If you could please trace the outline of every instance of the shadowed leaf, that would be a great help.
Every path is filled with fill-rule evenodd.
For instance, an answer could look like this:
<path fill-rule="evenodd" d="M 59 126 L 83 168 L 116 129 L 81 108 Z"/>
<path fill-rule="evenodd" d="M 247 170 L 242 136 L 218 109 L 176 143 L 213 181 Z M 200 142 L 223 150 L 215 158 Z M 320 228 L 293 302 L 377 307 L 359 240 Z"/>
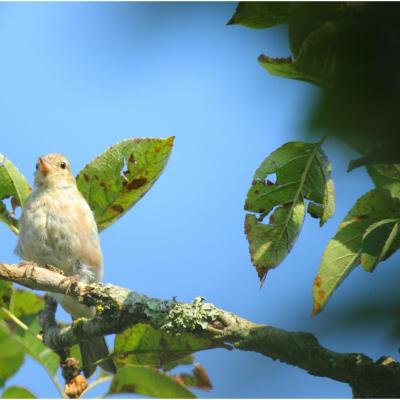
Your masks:
<path fill-rule="evenodd" d="M 227 25 L 239 24 L 251 28 L 266 28 L 285 23 L 286 24 L 290 8 L 290 3 L 286 2 L 240 2 L 237 7 L 234 14 Z"/>
<path fill-rule="evenodd" d="M 135 393 L 160 398 L 195 398 L 195 395 L 182 385 L 164 373 L 157 370 L 151 367 L 139 366 L 124 366 L 126 367 L 119 368 L 117 373 L 112 380 L 108 394 Z"/>
<path fill-rule="evenodd" d="M 394 164 L 378 164 L 368 165 L 366 168 L 369 175 L 373 181 L 376 186 L 386 186 L 392 183 L 400 183 L 400 164 Z"/>
<path fill-rule="evenodd" d="M 187 356 L 194 352 L 215 347 L 211 341 L 205 338 L 196 337 L 188 334 L 173 335 L 163 331 L 157 330 L 149 325 L 140 323 L 116 335 L 114 344 L 115 362 L 121 365 L 128 364 L 144 365 L 156 367 L 164 367 L 169 370 L 172 366 L 171 363 L 175 364 L 188 363 Z"/>
<path fill-rule="evenodd" d="M 319 218 L 321 227 L 334 213 L 334 186 L 330 176 L 331 170 L 329 162 L 320 147 L 320 143 L 311 144 L 300 142 L 291 142 L 282 146 L 265 159 L 255 173 L 252 185 L 248 192 L 244 209 L 260 215 L 247 214 L 245 221 L 245 231 L 249 243 L 251 258 L 257 270 L 260 280 L 263 281 L 268 270 L 277 266 L 281 263 L 291 249 L 302 226 L 305 213 L 305 200 L 309 200 L 315 206 L 308 209 L 311 215 Z M 270 216 L 268 224 L 263 224 L 263 219 L 275 208 Z"/>
<path fill-rule="evenodd" d="M 366 271 L 372 272 L 380 261 L 381 261 L 388 257 L 393 252 L 391 252 L 393 245 L 397 245 L 396 240 L 398 243 L 399 235 L 399 219 L 388 219 L 386 220 L 382 220 L 369 226 L 364 235 L 361 250 L 360 262 Z"/>
<path fill-rule="evenodd" d="M 16 386 L 10 386 L 4 390 L 1 396 L 2 398 L 11 399 L 21 399 L 36 398 L 36 396 L 31 393 L 28 389 L 22 387 Z"/>
<path fill-rule="evenodd" d="M 13 292 L 13 287 L 11 282 L 8 282 L 0 279 L 0 307 L 4 307 L 8 309 L 10 306 L 11 301 Z"/>
<path fill-rule="evenodd" d="M 321 86 L 321 81 L 317 78 L 311 75 L 308 75 L 302 72 L 297 69 L 295 64 L 290 57 L 286 58 L 274 58 L 264 55 L 258 56 L 258 61 L 265 70 L 271 74 L 279 77 L 303 81 L 311 83 L 316 85 Z"/>
<path fill-rule="evenodd" d="M 18 233 L 18 221 L 14 214 L 17 207 L 24 206 L 27 199 L 30 193 L 31 189 L 26 179 L 12 163 L 11 161 L 1 154 L 0 155 L 0 220 L 8 226 L 14 233 Z M 6 199 L 10 199 L 10 204 L 7 208 Z"/>
<path fill-rule="evenodd" d="M 101 155 L 82 169 L 77 177 L 77 186 L 89 204 L 93 212 L 100 231 L 106 228 L 127 212 L 150 188 L 161 174 L 167 162 L 173 146 L 174 136 L 166 139 L 154 139 L 150 138 L 138 139 L 127 139 L 112 146 Z"/>
<path fill-rule="evenodd" d="M 397 226 L 396 220 L 400 219 L 400 184 L 393 184 L 387 187 L 375 189 L 362 196 L 355 204 L 341 223 L 337 232 L 324 251 L 318 274 L 314 282 L 313 291 L 314 307 L 313 314 L 320 312 L 335 290 L 355 267 L 360 264 L 362 255 L 367 269 L 373 269 L 377 262 L 391 254 L 398 247 Z M 379 240 L 371 234 L 378 228 Z M 370 241 L 373 237 L 374 243 Z"/>

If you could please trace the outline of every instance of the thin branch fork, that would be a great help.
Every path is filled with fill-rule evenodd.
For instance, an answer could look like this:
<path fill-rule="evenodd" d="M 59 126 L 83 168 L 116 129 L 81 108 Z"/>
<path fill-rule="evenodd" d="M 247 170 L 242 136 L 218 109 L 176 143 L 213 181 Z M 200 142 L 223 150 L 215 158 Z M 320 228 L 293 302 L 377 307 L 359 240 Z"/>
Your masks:
<path fill-rule="evenodd" d="M 54 349 L 66 348 L 96 336 L 118 333 L 139 322 L 150 323 L 153 327 L 175 333 L 189 333 L 209 338 L 215 347 L 235 348 L 246 351 L 253 351 L 303 369 L 315 376 L 327 377 L 351 385 L 354 397 L 373 398 L 400 398 L 400 364 L 390 357 L 382 357 L 375 362 L 364 354 L 352 353 L 338 353 L 322 347 L 312 334 L 304 332 L 290 332 L 270 326 L 253 323 L 231 313 L 217 308 L 198 297 L 190 304 L 152 298 L 112 285 L 92 284 L 70 281 L 55 271 L 40 267 L 33 263 L 24 262 L 19 264 L 0 264 L 0 278 L 34 289 L 66 294 L 75 298 L 84 305 L 96 307 L 96 317 L 92 319 L 79 319 L 60 329 L 55 322 L 54 311 L 42 316 L 43 338 L 45 344 Z"/>

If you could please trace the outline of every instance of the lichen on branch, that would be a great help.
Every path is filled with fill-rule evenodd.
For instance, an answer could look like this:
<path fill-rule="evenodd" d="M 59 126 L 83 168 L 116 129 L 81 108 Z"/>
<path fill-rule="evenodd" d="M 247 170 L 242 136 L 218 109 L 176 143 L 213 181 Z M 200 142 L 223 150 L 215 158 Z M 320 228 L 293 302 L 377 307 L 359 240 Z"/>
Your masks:
<path fill-rule="evenodd" d="M 87 284 L 77 281 L 70 281 L 60 274 L 52 270 L 40 267 L 33 263 L 24 262 L 19 264 L 0 264 L 0 278 L 34 289 L 66 294 L 76 298 L 83 304 L 96 307 L 96 317 L 92 319 L 81 318 L 60 329 L 54 319 L 55 309 L 42 313 L 41 319 L 44 343 L 54 349 L 66 348 L 94 337 L 121 332 L 139 323 L 146 323 L 156 328 L 176 335 L 187 334 L 208 339 L 206 348 L 223 347 L 257 352 L 271 358 L 303 369 L 313 375 L 327 377 L 350 385 L 355 397 L 384 398 L 400 397 L 400 364 L 390 357 L 382 357 L 375 362 L 365 355 L 354 353 L 338 353 L 324 348 L 312 334 L 305 332 L 290 332 L 270 326 L 253 323 L 231 313 L 218 308 L 198 296 L 192 303 L 181 303 L 174 300 L 160 300 L 109 284 Z"/>

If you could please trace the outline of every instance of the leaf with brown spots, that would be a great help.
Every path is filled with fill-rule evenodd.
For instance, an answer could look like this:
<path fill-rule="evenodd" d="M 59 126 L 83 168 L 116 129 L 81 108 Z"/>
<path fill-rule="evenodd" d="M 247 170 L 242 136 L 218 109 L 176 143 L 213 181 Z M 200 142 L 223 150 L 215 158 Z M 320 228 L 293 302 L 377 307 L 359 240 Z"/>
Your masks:
<path fill-rule="evenodd" d="M 267 157 L 256 171 L 245 202 L 245 209 L 253 213 L 245 215 L 245 230 L 249 245 L 251 258 L 262 284 L 266 276 L 267 271 L 278 266 L 291 250 L 302 226 L 305 214 L 305 202 L 309 201 L 308 212 L 313 216 L 319 218 L 321 227 L 334 213 L 334 186 L 330 175 L 331 169 L 329 162 L 321 148 L 321 142 L 315 143 L 291 142 L 285 144 Z M 268 224 L 262 223 L 267 215 L 270 215 Z M 275 175 L 277 179 L 268 179 Z"/>
<path fill-rule="evenodd" d="M 322 257 L 317 277 L 314 282 L 313 291 L 314 305 L 313 314 L 320 312 L 334 292 L 353 269 L 360 264 L 368 271 L 372 271 L 379 262 L 387 258 L 400 247 L 400 234 L 398 228 L 400 217 L 400 184 L 396 183 L 385 187 L 374 189 L 362 196 L 355 204 L 341 223 L 335 235 L 328 244 Z"/>
<path fill-rule="evenodd" d="M 25 178 L 13 164 L 13 163 L 0 153 L 0 220 L 8 226 L 14 233 L 18 234 L 18 220 L 15 216 L 16 207 L 24 206 L 27 199 L 31 191 L 29 184 Z M 10 204 L 8 207 L 6 201 L 9 198 Z"/>
<path fill-rule="evenodd" d="M 77 177 L 77 186 L 89 204 L 93 211 L 100 231 L 109 226 L 128 211 L 132 206 L 144 196 L 161 174 L 169 158 L 175 137 L 170 137 L 166 139 L 146 138 L 127 139 L 112 146 L 90 163 L 84 167 Z"/>

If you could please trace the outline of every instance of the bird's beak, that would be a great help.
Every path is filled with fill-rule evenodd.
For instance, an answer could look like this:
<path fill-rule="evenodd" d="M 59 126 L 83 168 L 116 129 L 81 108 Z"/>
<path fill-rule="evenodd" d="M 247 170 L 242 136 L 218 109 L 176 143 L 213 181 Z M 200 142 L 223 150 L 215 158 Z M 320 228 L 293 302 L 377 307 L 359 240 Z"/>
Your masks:
<path fill-rule="evenodd" d="M 46 174 L 51 170 L 51 166 L 45 159 L 41 158 L 39 158 L 39 160 L 40 170 L 45 174 Z"/>

